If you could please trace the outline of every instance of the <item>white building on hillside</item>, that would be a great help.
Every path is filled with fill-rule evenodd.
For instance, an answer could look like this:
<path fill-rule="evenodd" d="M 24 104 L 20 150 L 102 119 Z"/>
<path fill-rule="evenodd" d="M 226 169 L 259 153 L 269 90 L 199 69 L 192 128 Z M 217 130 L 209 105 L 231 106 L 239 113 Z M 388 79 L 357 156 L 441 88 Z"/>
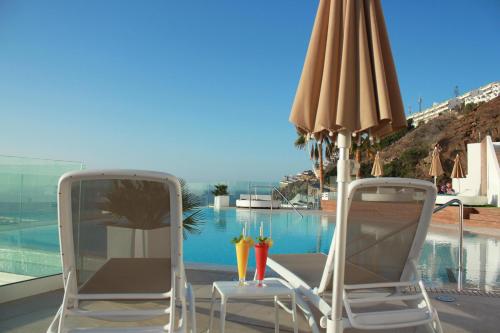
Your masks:
<path fill-rule="evenodd" d="M 477 89 L 470 91 L 462 95 L 440 103 L 434 103 L 432 107 L 420 112 L 414 113 L 408 116 L 407 119 L 412 119 L 415 126 L 418 126 L 421 122 L 425 123 L 434 118 L 438 117 L 441 113 L 450 111 L 462 104 L 466 105 L 472 103 L 477 103 L 490 101 L 500 95 L 500 82 L 494 82 Z"/>

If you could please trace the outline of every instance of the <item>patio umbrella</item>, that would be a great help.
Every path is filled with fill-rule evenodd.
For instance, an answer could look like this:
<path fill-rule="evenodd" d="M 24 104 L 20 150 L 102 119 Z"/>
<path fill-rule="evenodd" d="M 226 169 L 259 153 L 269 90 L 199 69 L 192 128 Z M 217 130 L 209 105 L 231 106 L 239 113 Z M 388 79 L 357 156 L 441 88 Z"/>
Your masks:
<path fill-rule="evenodd" d="M 436 184 L 437 178 L 439 176 L 444 173 L 441 163 L 439 154 L 440 150 L 439 151 L 439 146 L 436 145 L 432 153 L 432 157 L 431 166 L 429 171 L 429 175 L 434 177 L 434 184 Z"/>
<path fill-rule="evenodd" d="M 337 176 L 338 190 L 335 241 L 330 250 L 335 251 L 334 272 L 332 296 L 332 313 L 327 325 L 327 332 L 342 332 L 342 301 L 344 278 L 346 234 L 347 192 L 350 172 L 349 153 L 352 134 L 360 135 L 365 131 L 371 136 L 380 137 L 406 126 L 406 122 L 402 100 L 380 1 L 376 0 L 320 0 L 318 9 L 303 69 L 290 116 L 290 120 L 300 132 L 310 134 L 320 143 L 326 135 L 336 140 L 339 151 L 337 167 Z"/>
<path fill-rule="evenodd" d="M 381 161 L 379 152 L 378 151 L 375 157 L 374 162 L 371 173 L 371 175 L 375 177 L 379 177 L 383 176 L 383 166 Z"/>
<path fill-rule="evenodd" d="M 456 178 L 454 179 L 462 178 L 466 178 L 466 176 L 461 164 L 460 155 L 461 154 L 457 154 L 455 160 L 453 168 L 451 175 L 451 178 Z M 459 187 L 458 189 L 459 194 L 460 192 L 460 182 L 458 182 Z"/>

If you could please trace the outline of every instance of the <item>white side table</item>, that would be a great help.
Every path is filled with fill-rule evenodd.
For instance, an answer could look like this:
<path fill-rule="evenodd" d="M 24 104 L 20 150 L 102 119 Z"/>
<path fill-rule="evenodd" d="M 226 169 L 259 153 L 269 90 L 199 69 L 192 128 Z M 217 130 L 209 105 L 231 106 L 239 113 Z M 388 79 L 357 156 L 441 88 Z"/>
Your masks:
<path fill-rule="evenodd" d="M 279 333 L 279 320 L 278 301 L 282 298 L 287 298 L 291 300 L 291 310 L 294 333 L 298 333 L 297 316 L 296 309 L 295 292 L 292 287 L 282 280 L 269 278 L 264 280 L 265 287 L 257 287 L 257 281 L 250 281 L 244 286 L 239 286 L 239 281 L 217 281 L 213 283 L 211 299 L 211 304 L 209 324 L 209 332 L 213 332 L 212 328 L 213 324 L 214 308 L 214 304 L 216 300 L 216 291 L 220 296 L 220 332 L 225 333 L 225 326 L 226 306 L 229 298 L 242 299 L 273 299 L 275 311 L 275 332 Z"/>

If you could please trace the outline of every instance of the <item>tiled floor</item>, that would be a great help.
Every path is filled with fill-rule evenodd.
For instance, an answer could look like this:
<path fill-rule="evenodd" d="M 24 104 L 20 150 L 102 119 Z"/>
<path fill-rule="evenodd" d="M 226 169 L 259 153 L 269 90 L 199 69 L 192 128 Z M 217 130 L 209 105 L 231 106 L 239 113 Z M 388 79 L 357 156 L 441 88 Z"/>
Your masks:
<path fill-rule="evenodd" d="M 17 282 L 31 279 L 34 277 L 29 276 L 14 274 L 10 273 L 0 272 L 0 286 Z"/>
<path fill-rule="evenodd" d="M 500 322 L 500 297 L 453 295 L 457 301 L 450 303 L 445 303 L 435 300 L 436 294 L 431 294 L 435 306 L 438 310 L 445 332 L 499 332 Z M 61 302 L 62 292 L 60 290 L 23 299 L 8 303 L 0 304 L 0 332 L 17 333 L 44 333 Z M 228 305 L 226 332 L 248 333 L 259 332 L 274 332 L 274 315 L 272 303 L 256 301 L 254 302 L 235 302 Z M 234 278 L 234 273 L 218 272 L 207 270 L 188 270 L 188 278 L 195 288 L 197 307 L 197 318 L 198 332 L 206 332 L 208 327 L 208 321 L 210 302 L 210 287 L 213 280 L 230 280 Z M 288 314 L 282 312 L 280 316 L 282 332 L 291 332 L 291 322 Z M 300 332 L 310 332 L 304 318 L 299 316 L 299 324 Z M 218 320 L 216 319 L 215 332 L 218 332 Z M 94 320 L 93 325 L 98 325 L 100 322 Z"/>

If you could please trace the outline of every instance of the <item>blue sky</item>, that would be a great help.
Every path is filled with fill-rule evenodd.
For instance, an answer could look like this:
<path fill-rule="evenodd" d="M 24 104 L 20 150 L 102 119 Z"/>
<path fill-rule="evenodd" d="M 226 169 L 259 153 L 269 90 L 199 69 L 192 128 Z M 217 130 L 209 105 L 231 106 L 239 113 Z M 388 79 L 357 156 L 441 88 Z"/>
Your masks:
<path fill-rule="evenodd" d="M 292 148 L 296 132 L 287 120 L 300 74 L 318 1 L 296 0 L 256 1 L 6 1 L 0 0 L 0 113 L 1 117 L 0 154 L 84 161 L 89 168 L 112 167 L 163 170 L 193 181 L 236 180 L 277 180 L 283 175 L 300 171 L 312 166 L 305 154 Z M 418 109 L 417 98 L 422 95 L 424 106 L 452 97 L 455 84 L 463 92 L 500 79 L 500 2 L 495 0 L 459 1 L 385 1 L 383 5 L 405 105 Z"/>

